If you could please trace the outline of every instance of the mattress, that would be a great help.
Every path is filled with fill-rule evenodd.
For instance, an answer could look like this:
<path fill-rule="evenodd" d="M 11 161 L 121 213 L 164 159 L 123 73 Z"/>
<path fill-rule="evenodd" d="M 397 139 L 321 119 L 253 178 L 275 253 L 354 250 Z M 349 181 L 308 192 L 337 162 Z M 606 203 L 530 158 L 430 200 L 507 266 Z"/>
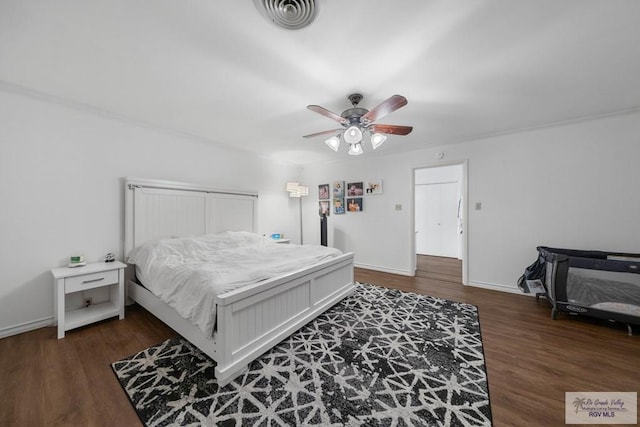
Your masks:
<path fill-rule="evenodd" d="M 264 237 L 254 233 L 230 231 L 218 234 L 211 234 L 184 238 L 162 239 L 148 242 L 134 249 L 127 260 L 131 264 L 135 264 L 137 278 L 148 289 L 163 301 L 175 309 L 181 316 L 195 324 L 207 338 L 213 336 L 216 317 L 216 296 L 241 287 L 301 270 L 342 254 L 339 250 L 322 246 L 282 244 L 275 243 Z"/>

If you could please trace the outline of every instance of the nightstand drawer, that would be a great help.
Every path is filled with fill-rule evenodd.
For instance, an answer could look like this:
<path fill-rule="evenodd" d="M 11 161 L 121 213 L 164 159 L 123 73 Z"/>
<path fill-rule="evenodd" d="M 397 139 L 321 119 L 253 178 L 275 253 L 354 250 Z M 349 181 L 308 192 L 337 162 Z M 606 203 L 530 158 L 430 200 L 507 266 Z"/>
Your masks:
<path fill-rule="evenodd" d="M 99 272 L 72 277 L 65 278 L 65 293 L 70 293 L 103 286 L 118 283 L 119 279 L 119 270 L 107 271 Z"/>

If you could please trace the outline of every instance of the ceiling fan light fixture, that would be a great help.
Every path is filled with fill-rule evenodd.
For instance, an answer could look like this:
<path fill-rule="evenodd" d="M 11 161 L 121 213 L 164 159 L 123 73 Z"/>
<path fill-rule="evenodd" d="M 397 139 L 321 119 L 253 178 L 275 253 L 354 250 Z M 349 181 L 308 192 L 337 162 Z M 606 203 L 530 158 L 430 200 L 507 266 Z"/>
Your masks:
<path fill-rule="evenodd" d="M 337 152 L 339 148 L 341 142 L 339 136 L 334 136 L 324 141 L 333 151 Z"/>
<path fill-rule="evenodd" d="M 324 141 L 331 149 L 337 152 L 342 139 L 348 146 L 348 154 L 356 156 L 363 154 L 363 138 L 364 134 L 374 150 L 381 146 L 387 139 L 389 135 L 408 135 L 413 130 L 412 126 L 385 124 L 376 124 L 377 120 L 407 105 L 407 99 L 400 95 L 394 95 L 388 98 L 370 110 L 358 107 L 363 95 L 356 93 L 347 96 L 353 107 L 344 110 L 340 115 L 316 104 L 307 105 L 307 109 L 324 116 L 340 124 L 343 128 L 322 131 L 302 136 L 306 139 L 323 135 L 335 135 Z M 268 0 L 279 2 L 284 1 L 286 6 L 290 0 Z"/>
<path fill-rule="evenodd" d="M 358 142 L 359 143 L 352 144 L 350 145 L 348 153 L 349 155 L 353 155 L 355 156 L 363 154 L 362 144 Z"/>
<path fill-rule="evenodd" d="M 374 133 L 371 137 L 371 144 L 373 149 L 377 149 L 379 147 L 385 142 L 387 138 L 385 135 L 378 133 Z"/>
<path fill-rule="evenodd" d="M 353 125 L 348 128 L 345 132 L 343 136 L 344 140 L 348 143 L 353 145 L 354 144 L 360 143 L 361 140 L 363 135 L 361 129 L 357 126 Z"/>

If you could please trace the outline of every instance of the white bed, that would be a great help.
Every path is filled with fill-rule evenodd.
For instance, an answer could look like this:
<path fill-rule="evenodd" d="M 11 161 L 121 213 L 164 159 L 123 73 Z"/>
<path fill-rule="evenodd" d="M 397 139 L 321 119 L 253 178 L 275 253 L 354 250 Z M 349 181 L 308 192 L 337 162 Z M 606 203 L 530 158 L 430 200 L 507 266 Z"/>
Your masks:
<path fill-rule="evenodd" d="M 272 270 L 267 279 L 222 293 L 212 298 L 215 309 L 215 331 L 212 336 L 192 321 L 187 320 L 148 289 L 139 284 L 131 268 L 128 272 L 127 288 L 129 297 L 144 307 L 195 345 L 217 362 L 215 373 L 219 385 L 225 385 L 243 371 L 249 363 L 296 330 L 348 295 L 353 291 L 353 253 L 345 253 L 274 277 Z M 228 191 L 183 183 L 130 178 L 125 180 L 125 259 L 137 247 L 158 239 L 221 233 L 228 231 L 240 231 L 255 232 L 257 193 Z"/>

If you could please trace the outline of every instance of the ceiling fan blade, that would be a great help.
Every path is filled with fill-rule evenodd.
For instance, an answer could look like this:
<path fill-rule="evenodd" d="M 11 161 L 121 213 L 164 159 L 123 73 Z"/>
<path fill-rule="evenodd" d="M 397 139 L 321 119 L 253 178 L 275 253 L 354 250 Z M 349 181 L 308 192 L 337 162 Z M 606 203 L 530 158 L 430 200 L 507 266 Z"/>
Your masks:
<path fill-rule="evenodd" d="M 373 122 L 406 105 L 407 103 L 407 99 L 400 95 L 393 95 L 387 99 L 367 113 L 363 115 L 361 119 L 369 123 Z"/>
<path fill-rule="evenodd" d="M 407 135 L 412 131 L 413 127 L 409 126 L 392 125 L 380 124 L 370 125 L 371 132 L 376 133 L 388 134 L 399 135 Z"/>
<path fill-rule="evenodd" d="M 304 135 L 303 138 L 310 138 L 323 135 L 332 134 L 336 134 L 336 136 L 338 132 L 341 132 L 345 130 L 343 129 L 331 129 L 333 130 L 328 130 L 311 134 L 307 135 Z"/>
<path fill-rule="evenodd" d="M 310 110 L 325 116 L 342 124 L 347 122 L 344 118 L 339 115 L 328 110 L 323 107 L 316 105 L 309 105 L 306 107 Z"/>

